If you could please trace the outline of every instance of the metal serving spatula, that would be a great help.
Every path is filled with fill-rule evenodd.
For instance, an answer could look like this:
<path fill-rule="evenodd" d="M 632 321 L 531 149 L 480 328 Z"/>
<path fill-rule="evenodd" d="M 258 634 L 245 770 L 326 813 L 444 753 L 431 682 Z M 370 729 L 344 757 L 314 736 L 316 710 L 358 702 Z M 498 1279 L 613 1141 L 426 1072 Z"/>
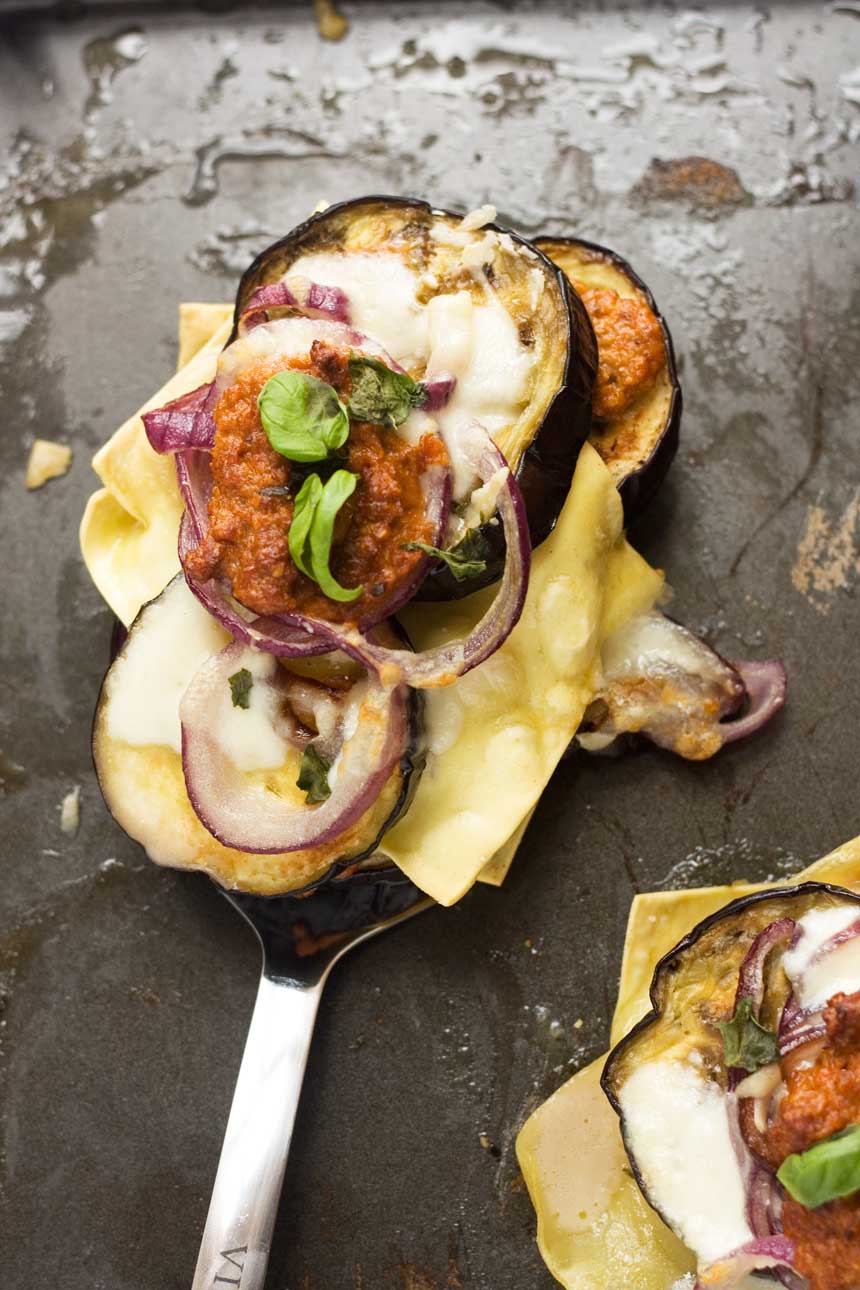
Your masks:
<path fill-rule="evenodd" d="M 224 893 L 255 931 L 263 949 L 262 975 L 234 1095 L 193 1282 L 192 1290 L 263 1290 L 280 1193 L 317 1010 L 325 982 L 334 964 L 353 947 L 431 906 L 433 902 L 396 870 L 389 868 L 331 880 L 309 895 L 270 898 Z"/>

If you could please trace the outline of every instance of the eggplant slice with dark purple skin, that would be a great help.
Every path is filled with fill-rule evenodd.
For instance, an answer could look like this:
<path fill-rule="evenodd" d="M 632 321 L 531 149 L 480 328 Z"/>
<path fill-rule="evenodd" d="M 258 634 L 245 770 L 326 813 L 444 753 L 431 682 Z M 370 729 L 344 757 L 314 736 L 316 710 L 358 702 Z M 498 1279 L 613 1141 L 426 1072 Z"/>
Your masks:
<path fill-rule="evenodd" d="M 302 849 L 224 846 L 198 817 L 199 803 L 191 804 L 196 785 L 189 778 L 189 749 L 179 724 L 179 704 L 205 662 L 215 663 L 229 636 L 197 602 L 180 573 L 159 596 L 141 609 L 120 647 L 103 682 L 94 720 L 93 754 L 100 787 L 108 809 L 125 832 L 141 844 L 154 862 L 171 867 L 202 870 L 223 886 L 266 896 L 311 890 L 328 877 L 353 868 L 372 855 L 385 832 L 408 807 L 423 768 L 423 697 L 413 689 L 403 690 L 402 737 L 378 792 L 340 833 Z M 313 728 L 314 715 L 323 715 L 351 685 L 362 685 L 360 669 L 341 656 L 325 655 L 290 662 L 288 672 L 270 655 L 246 649 L 224 689 L 223 704 L 213 717 L 212 737 L 234 751 L 247 772 L 249 805 L 263 824 L 280 798 L 296 799 L 296 767 L 277 765 L 284 743 L 274 740 L 271 757 L 265 752 L 274 734 L 300 750 L 319 743 L 327 731 Z M 404 641 L 392 624 L 384 626 L 382 640 L 402 648 Z M 311 777 L 329 774 L 314 757 L 306 767 Z M 281 699 L 268 698 L 269 709 L 257 706 L 272 683 Z M 306 802 L 326 805 L 326 796 L 309 795 Z M 331 785 L 323 783 L 323 791 L 337 792 L 334 774 Z M 278 668 L 274 683 L 263 676 Z M 238 652 L 245 648 L 235 643 L 227 647 Z"/>
<path fill-rule="evenodd" d="M 651 1010 L 609 1054 L 602 1077 L 603 1089 L 621 1120 L 621 1133 L 634 1175 L 647 1201 L 699 1259 L 699 1286 L 727 1290 L 755 1271 L 791 1287 L 807 1286 L 797 1267 L 809 1267 L 809 1226 L 795 1227 L 788 1206 L 798 1202 L 782 1188 L 785 1148 L 769 1137 L 790 1098 L 798 1058 L 807 1073 L 838 1026 L 857 1050 L 860 1003 L 860 895 L 829 884 L 809 883 L 759 892 L 735 900 L 702 922 L 657 964 L 650 989 Z M 797 1264 L 798 1232 L 805 1247 Z"/>
<path fill-rule="evenodd" d="M 234 334 L 261 302 L 271 318 L 278 316 L 278 304 L 267 305 L 264 289 L 288 279 L 299 297 L 308 282 L 331 313 L 377 341 L 416 380 L 463 365 L 447 408 L 434 412 L 448 441 L 456 440 L 456 417 L 472 416 L 488 429 L 513 471 L 525 502 L 533 547 L 549 535 L 567 498 L 581 444 L 589 437 L 597 347 L 586 310 L 558 267 L 518 235 L 489 222 L 462 229 L 463 215 L 437 210 L 421 200 L 373 195 L 335 205 L 315 215 L 258 255 L 242 278 L 237 295 Z M 470 557 L 486 561 L 485 571 L 458 582 L 446 567 L 437 567 L 425 580 L 416 598 L 442 600 L 462 597 L 499 578 L 504 562 L 504 540 L 499 525 L 491 520 L 475 528 L 469 542 Z M 468 499 L 454 478 L 454 502 L 465 512 Z M 471 345 L 476 361 L 465 362 L 460 344 Z M 334 293 L 326 303 L 326 287 Z"/>
<path fill-rule="evenodd" d="M 597 332 L 599 368 L 594 395 L 593 422 L 589 438 L 609 468 L 621 494 L 628 523 L 642 513 L 662 483 L 677 451 L 682 409 L 682 397 L 671 334 L 649 289 L 624 259 L 606 247 L 579 239 L 540 237 L 534 242 L 564 273 L 580 295 Z M 610 334 L 633 346 L 628 355 L 634 370 L 625 371 L 623 362 L 617 365 L 609 348 Z M 606 355 L 601 351 L 601 331 Z"/>

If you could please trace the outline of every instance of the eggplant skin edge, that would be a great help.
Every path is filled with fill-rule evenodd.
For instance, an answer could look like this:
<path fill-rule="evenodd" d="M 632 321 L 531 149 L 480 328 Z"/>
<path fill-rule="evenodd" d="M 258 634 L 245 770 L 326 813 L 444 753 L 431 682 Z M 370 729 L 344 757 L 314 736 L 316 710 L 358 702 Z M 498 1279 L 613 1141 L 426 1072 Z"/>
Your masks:
<path fill-rule="evenodd" d="M 575 237 L 541 235 L 535 238 L 534 245 L 552 260 L 551 247 L 558 246 L 582 249 L 596 259 L 606 261 L 625 277 L 644 297 L 660 326 L 666 351 L 667 375 L 672 392 L 664 429 L 646 460 L 619 483 L 618 488 L 623 502 L 626 522 L 630 523 L 644 512 L 664 482 L 678 449 L 683 406 L 683 396 L 678 373 L 675 349 L 670 329 L 648 286 L 627 261 L 618 253 L 604 245 Z"/>
<path fill-rule="evenodd" d="M 580 450 L 591 431 L 591 401 L 597 370 L 597 343 L 587 311 L 566 275 L 539 247 L 515 231 L 493 222 L 483 227 L 505 235 L 534 254 L 545 272 L 556 282 L 567 308 L 569 322 L 567 351 L 560 382 L 531 441 L 522 453 L 515 472 L 525 503 L 533 549 L 551 534 L 568 495 Z M 244 304 L 263 281 L 267 264 L 282 247 L 297 246 L 312 236 L 325 221 L 348 213 L 351 209 L 376 203 L 393 208 L 418 210 L 421 214 L 459 220 L 464 215 L 437 207 L 422 199 L 375 194 L 339 202 L 313 215 L 259 253 L 242 276 L 237 292 L 233 327 L 227 346 L 236 338 Z M 487 568 L 483 574 L 459 583 L 445 566 L 430 572 L 415 595 L 416 600 L 445 601 L 462 598 L 498 580 L 504 567 L 505 545 L 500 525 L 485 524 L 480 532 L 487 552 Z"/>
<path fill-rule="evenodd" d="M 423 691 L 410 689 L 407 696 L 408 712 L 408 730 L 407 745 L 398 766 L 401 779 L 400 790 L 387 817 L 366 847 L 354 855 L 333 861 L 318 877 L 300 887 L 269 893 L 247 891 L 243 888 L 228 885 L 218 873 L 204 866 L 160 865 L 181 872 L 201 873 L 230 894 L 236 893 L 264 900 L 308 896 L 333 880 L 349 882 L 355 869 L 376 853 L 386 833 L 408 809 L 413 799 L 426 763 L 426 752 L 423 731 L 425 701 Z M 114 662 L 146 609 L 154 601 L 147 601 L 127 629 L 116 618 L 112 620 L 108 667 L 101 681 L 92 719 L 90 745 L 92 762 L 97 783 L 105 806 L 111 818 L 126 835 L 149 856 L 145 846 L 130 835 L 115 815 L 104 784 L 96 751 L 97 738 L 102 709 L 107 699 L 105 691 L 108 677 Z M 378 877 L 393 881 L 400 877 L 408 881 L 390 860 L 379 866 Z M 400 623 L 395 620 L 388 620 L 388 625 L 405 644 L 411 648 L 411 643 Z M 360 868 L 354 877 L 365 877 Z"/>
<path fill-rule="evenodd" d="M 860 907 L 860 894 L 834 884 L 817 882 L 806 882 L 786 887 L 776 887 L 737 898 L 702 920 L 659 960 L 655 967 L 649 991 L 651 1008 L 614 1047 L 608 1055 L 600 1079 L 601 1088 L 619 1119 L 619 1127 L 623 1143 L 634 1178 L 644 1198 L 666 1225 L 670 1227 L 659 1208 L 651 1199 L 627 1139 L 624 1116 L 612 1082 L 615 1065 L 633 1043 L 649 1028 L 661 1019 L 663 1006 L 659 997 L 660 986 L 665 974 L 673 972 L 676 961 L 696 945 L 702 935 L 723 920 L 759 904 L 776 899 L 791 899 L 816 893 L 822 893 L 849 900 Z"/>

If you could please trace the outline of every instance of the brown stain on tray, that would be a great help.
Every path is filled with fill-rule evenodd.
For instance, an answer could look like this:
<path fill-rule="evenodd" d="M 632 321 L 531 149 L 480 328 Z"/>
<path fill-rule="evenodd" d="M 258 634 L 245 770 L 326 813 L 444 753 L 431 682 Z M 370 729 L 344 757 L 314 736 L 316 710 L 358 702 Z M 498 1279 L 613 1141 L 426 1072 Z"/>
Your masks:
<path fill-rule="evenodd" d="M 858 488 L 840 516 L 831 518 L 820 504 L 813 504 L 808 509 L 805 529 L 800 541 L 792 574 L 792 581 L 795 587 L 819 613 L 825 616 L 830 613 L 837 594 L 848 589 L 860 573 L 860 488 Z"/>
<path fill-rule="evenodd" d="M 734 169 L 714 160 L 699 155 L 665 160 L 654 158 L 633 189 L 633 195 L 643 200 L 684 201 L 701 208 L 735 207 L 748 204 L 751 200 Z"/>

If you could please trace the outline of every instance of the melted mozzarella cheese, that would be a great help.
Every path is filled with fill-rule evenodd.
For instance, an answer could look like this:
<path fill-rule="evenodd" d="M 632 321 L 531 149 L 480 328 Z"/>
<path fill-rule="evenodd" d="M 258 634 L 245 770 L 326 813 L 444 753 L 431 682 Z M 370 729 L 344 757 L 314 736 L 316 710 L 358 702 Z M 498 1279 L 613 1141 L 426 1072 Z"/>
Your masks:
<path fill-rule="evenodd" d="M 134 746 L 159 745 L 181 752 L 181 732 L 179 718 L 179 702 L 191 678 L 204 662 L 229 642 L 229 635 L 193 596 L 183 578 L 176 578 L 159 599 L 145 609 L 143 619 L 132 632 L 112 671 L 107 716 L 107 731 L 111 737 Z"/>
<path fill-rule="evenodd" d="M 818 1008 L 824 1006 L 833 995 L 840 992 L 851 994 L 860 990 L 860 935 L 856 935 L 831 949 L 826 948 L 828 942 L 860 919 L 860 906 L 849 905 L 811 911 L 798 920 L 800 936 L 795 947 L 783 955 L 783 966 L 802 1008 Z"/>
<path fill-rule="evenodd" d="M 730 1131 L 726 1093 L 687 1063 L 660 1059 L 640 1065 L 622 1085 L 620 1100 L 629 1149 L 639 1168 L 648 1197 L 689 1248 L 705 1263 L 716 1261 L 754 1237 L 747 1220 L 744 1181 Z"/>
<path fill-rule="evenodd" d="M 342 289 L 347 294 L 352 325 L 383 347 L 394 360 L 412 369 L 422 370 L 429 376 L 447 371 L 458 378 L 451 401 L 435 416 L 454 465 L 454 500 L 466 496 L 475 478 L 470 470 L 458 466 L 457 437 L 476 419 L 492 436 L 515 422 L 527 400 L 534 362 L 533 353 L 522 344 L 516 324 L 494 293 L 487 286 L 479 303 L 465 290 L 434 296 L 423 306 L 416 298 L 417 276 L 396 253 L 329 252 L 305 254 L 290 267 L 290 276 L 296 275 Z M 473 232 L 454 231 L 467 242 L 466 250 L 485 245 Z M 245 341 L 261 349 L 270 343 L 263 337 L 253 340 L 266 327 L 252 329 Z M 406 424 L 405 437 L 414 438 L 416 426 Z"/>
<path fill-rule="evenodd" d="M 397 254 L 320 252 L 303 255 L 290 267 L 290 274 L 302 276 L 327 286 L 339 287 L 347 294 L 351 322 L 356 328 L 377 340 L 395 360 L 409 367 L 422 361 L 427 351 L 427 316 L 416 298 L 417 277 Z"/>
<path fill-rule="evenodd" d="M 106 713 L 107 733 L 112 738 L 135 747 L 162 746 L 181 753 L 180 701 L 193 675 L 207 659 L 218 653 L 231 638 L 192 595 L 183 578 L 179 577 L 144 612 L 144 617 L 135 627 L 112 672 Z M 276 694 L 268 683 L 278 665 L 272 657 L 248 649 L 237 663 L 237 670 L 245 666 L 254 676 L 247 710 L 233 705 L 230 689 L 225 685 L 223 700 L 213 720 L 221 744 L 239 769 L 247 771 L 280 767 L 285 760 L 286 744 L 275 730 Z"/>
<path fill-rule="evenodd" d="M 605 642 L 602 657 L 605 677 L 609 680 L 632 675 L 652 676 L 661 672 L 676 672 L 696 676 L 710 659 L 710 654 L 692 634 L 657 611 L 631 621 Z"/>

